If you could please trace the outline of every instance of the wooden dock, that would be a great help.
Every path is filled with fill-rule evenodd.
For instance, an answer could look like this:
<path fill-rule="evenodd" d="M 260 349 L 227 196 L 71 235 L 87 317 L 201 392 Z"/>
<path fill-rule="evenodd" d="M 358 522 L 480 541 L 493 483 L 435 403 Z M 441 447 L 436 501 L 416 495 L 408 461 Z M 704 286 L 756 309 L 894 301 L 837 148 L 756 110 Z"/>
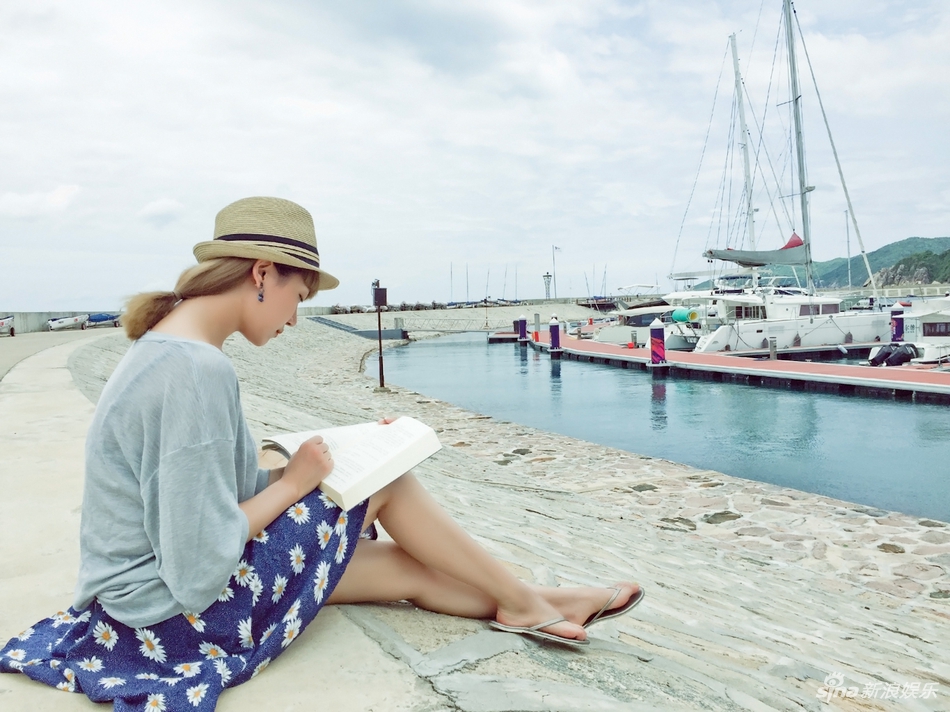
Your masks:
<path fill-rule="evenodd" d="M 672 376 L 736 382 L 751 385 L 875 397 L 906 399 L 921 402 L 950 404 L 950 370 L 924 366 L 876 367 L 819 361 L 753 359 L 736 355 L 667 351 L 668 374 Z M 650 350 L 561 336 L 562 358 L 626 368 L 648 369 L 650 362 Z M 539 342 L 531 342 L 531 347 L 545 352 L 549 347 L 549 333 L 541 332 Z"/>

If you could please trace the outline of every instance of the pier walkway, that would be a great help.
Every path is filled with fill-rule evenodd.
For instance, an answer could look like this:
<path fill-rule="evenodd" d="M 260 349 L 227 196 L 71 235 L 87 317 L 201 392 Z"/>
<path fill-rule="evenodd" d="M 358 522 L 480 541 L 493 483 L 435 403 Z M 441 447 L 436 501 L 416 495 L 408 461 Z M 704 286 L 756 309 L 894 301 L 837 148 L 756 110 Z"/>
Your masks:
<path fill-rule="evenodd" d="M 776 386 L 871 396 L 904 397 L 927 402 L 950 402 L 950 370 L 930 367 L 876 367 L 820 361 L 762 360 L 734 355 L 668 351 L 666 357 L 671 373 L 690 377 L 725 378 L 753 385 Z M 619 366 L 646 368 L 652 358 L 648 348 L 629 348 L 619 345 L 561 336 L 562 355 L 575 360 Z M 548 332 L 540 332 L 538 342 L 530 342 L 533 348 L 546 351 L 550 348 Z"/>

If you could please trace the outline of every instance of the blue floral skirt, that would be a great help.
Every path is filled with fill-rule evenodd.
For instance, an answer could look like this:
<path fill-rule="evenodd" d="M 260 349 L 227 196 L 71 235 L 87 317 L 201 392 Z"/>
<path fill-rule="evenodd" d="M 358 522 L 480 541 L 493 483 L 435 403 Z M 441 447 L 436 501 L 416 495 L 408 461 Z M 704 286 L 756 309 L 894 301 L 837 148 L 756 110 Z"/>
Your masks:
<path fill-rule="evenodd" d="M 221 692 L 256 676 L 298 637 L 320 610 L 339 581 L 358 541 L 367 509 L 366 501 L 345 513 L 317 490 L 292 507 L 246 545 L 243 557 L 215 603 L 201 613 L 186 613 L 150 626 L 132 629 L 108 615 L 95 599 L 86 610 L 67 609 L 28 628 L 0 649 L 0 672 L 18 672 L 64 691 L 85 693 L 94 702 L 113 701 L 115 712 L 150 710 L 213 710 Z"/>

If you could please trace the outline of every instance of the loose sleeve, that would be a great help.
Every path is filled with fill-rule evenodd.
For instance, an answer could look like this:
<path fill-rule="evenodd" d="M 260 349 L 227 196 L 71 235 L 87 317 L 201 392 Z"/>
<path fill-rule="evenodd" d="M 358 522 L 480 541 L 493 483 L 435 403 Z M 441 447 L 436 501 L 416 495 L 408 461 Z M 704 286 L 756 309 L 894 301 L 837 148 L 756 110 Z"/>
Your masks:
<path fill-rule="evenodd" d="M 238 504 L 238 496 L 233 468 L 234 458 L 234 441 L 218 439 L 182 448 L 162 457 L 157 478 L 157 487 L 152 489 L 153 501 L 145 501 L 145 510 L 151 514 L 146 522 L 146 529 L 156 555 L 157 572 L 172 595 L 186 611 L 199 612 L 211 605 L 220 594 L 239 560 L 248 536 L 248 521 Z"/>

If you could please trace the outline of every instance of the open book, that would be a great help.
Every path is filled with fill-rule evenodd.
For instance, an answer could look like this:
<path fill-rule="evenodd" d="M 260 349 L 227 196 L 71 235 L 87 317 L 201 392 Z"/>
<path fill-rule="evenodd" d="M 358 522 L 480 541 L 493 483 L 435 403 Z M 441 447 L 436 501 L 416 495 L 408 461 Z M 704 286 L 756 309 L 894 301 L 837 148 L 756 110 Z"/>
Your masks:
<path fill-rule="evenodd" d="M 334 502 L 344 510 L 350 509 L 441 449 L 441 445 L 433 429 L 414 418 L 404 416 L 387 425 L 368 423 L 272 436 L 263 439 L 263 450 L 276 450 L 289 459 L 306 439 L 319 435 L 329 447 L 334 463 L 333 471 L 320 483 L 320 489 Z"/>

